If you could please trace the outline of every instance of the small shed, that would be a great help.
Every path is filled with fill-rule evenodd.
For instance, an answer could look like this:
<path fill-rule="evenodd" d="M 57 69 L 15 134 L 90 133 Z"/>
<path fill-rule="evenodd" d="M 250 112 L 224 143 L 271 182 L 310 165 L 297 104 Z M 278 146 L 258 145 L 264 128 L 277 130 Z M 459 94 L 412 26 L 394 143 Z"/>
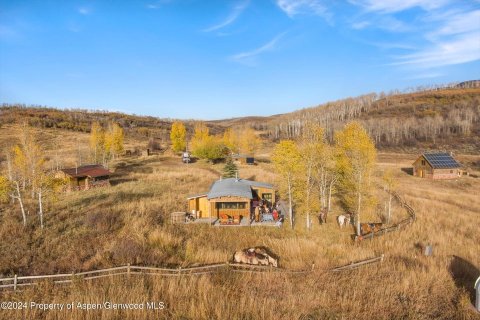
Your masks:
<path fill-rule="evenodd" d="M 240 162 L 242 164 L 254 165 L 255 163 L 255 159 L 253 155 L 237 154 L 235 154 L 232 156 L 233 160 Z"/>
<path fill-rule="evenodd" d="M 104 168 L 102 165 L 94 164 L 89 165 L 85 165 L 72 168 L 68 168 L 62 169 L 57 173 L 57 177 L 66 178 L 70 181 L 67 186 L 67 191 L 87 190 L 92 188 L 110 186 L 109 180 L 111 173 L 108 169 Z"/>
<path fill-rule="evenodd" d="M 418 157 L 416 161 L 413 164 L 413 175 L 419 177 L 423 178 L 436 179 L 454 179 L 460 177 L 462 173 L 461 166 L 454 158 L 451 153 L 441 152 L 434 153 L 424 153 Z"/>

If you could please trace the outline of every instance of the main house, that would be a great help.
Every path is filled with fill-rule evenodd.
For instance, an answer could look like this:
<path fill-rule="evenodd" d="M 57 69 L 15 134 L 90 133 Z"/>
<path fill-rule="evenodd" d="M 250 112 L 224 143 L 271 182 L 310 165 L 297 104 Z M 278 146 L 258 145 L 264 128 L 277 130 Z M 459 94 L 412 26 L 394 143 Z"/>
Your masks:
<path fill-rule="evenodd" d="M 188 203 L 189 211 L 195 213 L 198 218 L 217 218 L 221 220 L 231 219 L 233 223 L 239 223 L 242 218 L 249 218 L 252 211 L 258 202 L 262 200 L 267 203 L 272 204 L 275 202 L 275 189 L 271 184 L 235 178 L 228 178 L 215 181 L 208 192 L 188 197 Z"/>
<path fill-rule="evenodd" d="M 109 180 L 111 173 L 109 170 L 100 165 L 94 164 L 92 165 L 85 165 L 73 168 L 61 169 L 57 176 L 58 177 L 67 178 L 69 182 L 67 185 L 67 191 L 86 190 L 93 188 L 100 187 L 109 186 L 110 184 Z"/>
<path fill-rule="evenodd" d="M 425 153 L 418 157 L 416 161 L 413 164 L 413 175 L 419 177 L 423 178 L 438 179 L 454 179 L 460 177 L 462 172 L 461 169 L 461 165 L 455 160 L 451 154 L 438 152 L 436 153 Z"/>

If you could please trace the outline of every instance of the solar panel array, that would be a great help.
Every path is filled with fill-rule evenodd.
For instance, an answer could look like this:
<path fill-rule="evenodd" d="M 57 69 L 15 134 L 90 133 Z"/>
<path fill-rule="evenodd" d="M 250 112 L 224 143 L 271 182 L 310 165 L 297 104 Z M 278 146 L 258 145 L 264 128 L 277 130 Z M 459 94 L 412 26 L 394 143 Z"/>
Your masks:
<path fill-rule="evenodd" d="M 446 153 L 425 153 L 424 156 L 427 160 L 432 166 L 434 168 L 440 169 L 445 168 L 456 168 L 461 167 L 460 165 L 450 154 Z"/>

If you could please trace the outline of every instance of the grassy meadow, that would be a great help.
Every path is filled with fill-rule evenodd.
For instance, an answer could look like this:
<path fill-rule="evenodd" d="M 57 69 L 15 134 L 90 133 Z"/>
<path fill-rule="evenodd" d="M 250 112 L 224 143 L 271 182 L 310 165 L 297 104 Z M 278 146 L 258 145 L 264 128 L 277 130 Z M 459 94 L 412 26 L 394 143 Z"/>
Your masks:
<path fill-rule="evenodd" d="M 2 301 L 35 301 L 45 303 L 68 303 L 73 301 L 88 303 L 138 303 L 148 301 L 163 301 L 167 307 L 163 310 L 103 310 L 43 311 L 35 310 L 0 311 L 0 318 L 59 319 L 372 319 L 480 319 L 480 315 L 472 311 L 469 284 L 470 265 L 480 267 L 480 235 L 478 225 L 480 210 L 480 178 L 469 177 L 448 181 L 431 181 L 414 177 L 404 171 L 415 159 L 415 154 L 379 153 L 375 180 L 379 183 L 383 172 L 388 168 L 393 170 L 398 182 L 397 192 L 416 210 L 417 221 L 406 229 L 360 243 L 352 243 L 353 227 L 339 229 L 334 219 L 343 210 L 335 203 L 327 225 L 319 225 L 316 219 L 310 232 L 305 230 L 303 217 L 293 232 L 287 223 L 280 229 L 271 227 L 219 228 L 200 224 L 170 225 L 170 212 L 187 210 L 186 196 L 208 190 L 211 183 L 220 177 L 224 164 L 211 164 L 201 161 L 186 165 L 173 155 L 161 155 L 122 158 L 112 163 L 112 187 L 61 195 L 56 203 L 47 207 L 45 218 L 45 229 L 41 230 L 35 214 L 30 210 L 28 227 L 23 228 L 18 206 L 4 205 L 0 210 L 0 275 L 36 275 L 97 269 L 128 264 L 155 266 L 184 267 L 229 261 L 236 250 L 251 246 L 266 246 L 279 256 L 281 268 L 298 270 L 316 267 L 312 273 L 302 275 L 269 273 L 259 274 L 221 272 L 217 274 L 168 278 L 143 276 L 117 277 L 54 286 L 48 282 L 16 292 L 1 291 Z M 64 163 L 72 165 L 79 147 L 88 149 L 88 135 L 43 129 L 38 135 L 46 147 L 51 163 L 59 155 Z M 277 178 L 269 161 L 261 161 L 255 166 L 239 166 L 241 178 L 275 183 Z M 329 268 L 385 253 L 385 262 L 339 273 L 327 272 Z M 0 146 L 6 147 L 19 131 L 13 127 L 1 127 L 0 132 Z M 399 221 L 408 215 L 395 203 L 392 222 Z M 426 244 L 433 244 L 433 257 L 423 257 L 421 247 Z M 365 220 L 380 221 L 377 212 L 364 213 Z M 480 156 L 459 156 L 460 161 L 479 162 Z M 385 194 L 378 185 L 377 197 L 383 205 Z M 141 143 L 137 141 L 127 141 L 127 148 Z M 263 155 L 268 159 L 268 148 Z"/>

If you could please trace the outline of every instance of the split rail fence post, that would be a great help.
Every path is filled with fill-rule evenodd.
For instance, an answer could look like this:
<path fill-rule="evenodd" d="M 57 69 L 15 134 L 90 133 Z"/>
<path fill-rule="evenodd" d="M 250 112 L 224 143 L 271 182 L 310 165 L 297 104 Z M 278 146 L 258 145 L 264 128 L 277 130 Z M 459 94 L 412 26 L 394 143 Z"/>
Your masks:
<path fill-rule="evenodd" d="M 474 287 L 476 290 L 476 302 L 475 307 L 478 312 L 480 312 L 480 276 L 476 281 Z"/>
<path fill-rule="evenodd" d="M 17 287 L 17 274 L 15 274 L 14 277 L 14 291 L 16 291 Z"/>

